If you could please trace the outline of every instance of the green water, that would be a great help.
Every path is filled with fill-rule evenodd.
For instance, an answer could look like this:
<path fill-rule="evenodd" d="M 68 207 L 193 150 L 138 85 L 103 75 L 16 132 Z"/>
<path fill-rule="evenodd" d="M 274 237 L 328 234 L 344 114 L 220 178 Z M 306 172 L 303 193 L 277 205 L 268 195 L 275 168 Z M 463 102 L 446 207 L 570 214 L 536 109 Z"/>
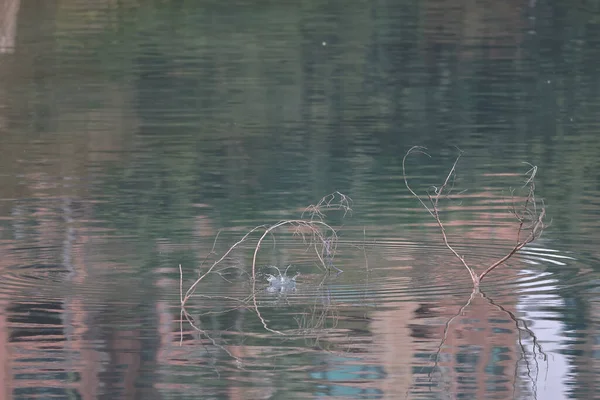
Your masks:
<path fill-rule="evenodd" d="M 168 1 L 4 1 L 0 3 L 0 336 L 0 398 L 221 399 L 369 398 L 590 399 L 599 396 L 600 254 L 597 249 L 600 207 L 600 71 L 600 4 L 532 1 L 522 3 L 403 1 L 216 2 Z M 517 226 L 510 216 L 511 190 L 521 190 L 530 163 L 537 166 L 536 196 L 546 207 L 548 226 L 541 237 L 488 276 L 475 296 L 468 272 L 444 245 L 436 223 L 407 190 L 402 179 L 402 157 L 413 145 L 428 146 L 431 158 L 417 154 L 408 159 L 408 175 L 420 194 L 441 186 L 460 148 L 464 153 L 457 167 L 454 197 L 442 199 L 442 216 L 451 243 L 478 272 L 510 251 L 515 242 Z M 265 237 L 252 268 L 259 232 L 241 243 L 200 282 L 185 308 L 196 325 L 181 320 L 179 264 L 184 292 L 253 227 L 301 217 L 304 209 L 336 190 L 352 198 L 351 213 L 333 210 L 323 216 L 339 235 L 332 263 L 344 273 L 324 273 L 320 243 L 287 225 Z M 297 278 L 294 287 L 269 290 L 268 274 L 278 275 L 272 264 Z"/>

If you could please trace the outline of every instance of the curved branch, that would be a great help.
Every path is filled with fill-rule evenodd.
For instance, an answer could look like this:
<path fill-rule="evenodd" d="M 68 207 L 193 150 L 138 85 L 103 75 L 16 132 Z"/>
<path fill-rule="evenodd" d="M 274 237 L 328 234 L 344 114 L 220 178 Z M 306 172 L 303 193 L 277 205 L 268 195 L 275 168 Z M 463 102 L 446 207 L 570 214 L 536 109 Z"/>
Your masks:
<path fill-rule="evenodd" d="M 259 309 L 256 297 L 256 264 L 257 256 L 264 238 L 274 230 L 285 225 L 293 225 L 299 227 L 305 227 L 311 230 L 312 234 L 318 237 L 322 240 L 325 240 L 318 227 L 320 226 L 332 231 L 335 238 L 335 230 L 328 224 L 320 220 L 309 220 L 311 221 L 301 220 L 284 220 L 266 228 L 261 237 L 259 238 L 254 251 L 252 263 L 252 291 L 253 295 L 252 297 L 254 309 L 265 330 L 282 335 L 286 335 L 282 332 L 269 328 Z M 316 248 L 315 248 L 318 258 L 324 263 L 322 257 Z"/>
<path fill-rule="evenodd" d="M 405 163 L 408 156 L 415 151 L 431 157 L 428 153 L 425 152 L 426 148 L 419 146 L 413 146 L 405 155 L 402 162 L 403 177 L 405 185 L 412 195 L 417 198 L 424 207 L 436 221 L 440 229 L 445 246 L 458 258 L 469 273 L 475 285 L 478 285 L 479 279 L 474 271 L 466 262 L 463 255 L 462 257 L 449 243 L 444 226 L 439 216 L 438 202 L 440 197 L 444 192 L 449 182 L 451 177 L 455 174 L 456 166 L 463 152 L 460 152 L 453 164 L 443 184 L 440 188 L 436 188 L 435 192 L 435 196 L 428 195 L 429 202 L 431 203 L 431 208 L 427 206 L 427 205 L 419 195 L 410 187 L 406 173 Z"/>

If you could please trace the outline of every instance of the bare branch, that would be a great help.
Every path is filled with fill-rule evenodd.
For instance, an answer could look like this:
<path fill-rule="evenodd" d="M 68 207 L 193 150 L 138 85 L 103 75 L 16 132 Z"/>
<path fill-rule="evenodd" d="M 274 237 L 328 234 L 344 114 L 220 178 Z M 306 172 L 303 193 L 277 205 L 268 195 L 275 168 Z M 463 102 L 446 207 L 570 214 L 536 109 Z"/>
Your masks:
<path fill-rule="evenodd" d="M 267 323 L 260 311 L 256 297 L 256 278 L 257 256 L 264 238 L 274 230 L 283 226 L 288 225 L 296 226 L 302 228 L 307 228 L 313 236 L 321 240 L 325 240 L 321 228 L 334 232 L 335 236 L 335 230 L 328 224 L 320 220 L 310 220 L 310 221 L 299 219 L 301 220 L 287 220 L 281 221 L 269 227 L 267 227 L 261 237 L 259 238 L 255 247 L 252 263 L 252 291 L 254 294 L 252 298 L 255 312 L 260 320 L 265 330 L 282 335 L 286 335 L 282 332 L 269 328 Z M 316 255 L 326 268 L 326 265 L 318 249 L 315 247 Z"/>
<path fill-rule="evenodd" d="M 449 182 L 451 177 L 455 174 L 456 166 L 462 154 L 462 151 L 456 158 L 444 182 L 440 188 L 435 188 L 435 197 L 428 193 L 428 198 L 432 208 L 428 207 L 421 197 L 410 187 L 406 173 L 405 163 L 407 158 L 411 153 L 416 152 L 424 154 L 431 157 L 428 153 L 425 152 L 426 148 L 419 146 L 413 146 L 405 155 L 402 162 L 403 176 L 405 185 L 412 195 L 417 198 L 424 207 L 436 221 L 440 229 L 445 246 L 458 258 L 469 273 L 474 283 L 476 282 L 478 278 L 474 271 L 466 262 L 463 256 L 460 255 L 449 243 L 444 226 L 439 216 L 438 202 Z"/>
<path fill-rule="evenodd" d="M 311 221 L 316 219 L 323 221 L 325 217 L 325 212 L 332 210 L 344 210 L 344 218 L 348 212 L 349 213 L 353 212 L 351 206 L 353 202 L 351 198 L 338 191 L 336 191 L 325 196 L 315 205 L 309 205 L 304 211 L 300 217 L 304 220 L 304 215 L 308 214 Z M 336 201 L 337 197 L 340 199 Z"/>
<path fill-rule="evenodd" d="M 516 243 L 510 252 L 495 262 L 479 275 L 478 280 L 479 282 L 494 269 L 506 261 L 525 246 L 540 237 L 546 225 L 544 221 L 546 214 L 546 210 L 543 200 L 541 203 L 541 209 L 538 210 L 535 194 L 535 176 L 537 172 L 537 166 L 534 166 L 526 173 L 527 177 L 524 187 L 528 187 L 528 194 L 518 212 L 513 195 L 513 214 L 519 223 L 516 238 Z M 527 235 L 523 240 L 522 235 L 523 231 L 527 231 Z"/>
<path fill-rule="evenodd" d="M 181 333 L 180 344 L 183 339 L 183 330 L 182 323 L 184 316 L 194 329 L 208 337 L 194 322 L 185 309 L 186 303 L 194 294 L 200 282 L 210 274 L 217 274 L 227 282 L 233 283 L 223 276 L 223 271 L 232 268 L 242 269 L 237 266 L 216 267 L 230 255 L 232 251 L 243 243 L 251 240 L 251 235 L 260 231 L 260 235 L 254 244 L 254 249 L 250 274 L 243 270 L 241 271 L 249 275 L 252 283 L 252 290 L 247 299 L 237 301 L 243 304 L 251 300 L 251 306 L 261 322 L 265 330 L 282 335 L 283 332 L 270 328 L 260 310 L 257 298 L 257 260 L 258 254 L 267 236 L 272 236 L 275 244 L 275 232 L 280 228 L 287 226 L 292 227 L 294 236 L 300 235 L 304 243 L 308 245 L 307 250 L 313 248 L 320 263 L 327 272 L 331 267 L 340 272 L 342 271 L 332 264 L 331 260 L 334 256 L 338 238 L 336 230 L 330 225 L 324 221 L 325 215 L 328 211 L 336 210 L 343 211 L 344 216 L 351 211 L 352 199 L 337 191 L 322 198 L 317 204 L 307 207 L 302 214 L 301 219 L 292 219 L 279 221 L 271 225 L 260 225 L 250 230 L 240 239 L 236 242 L 201 275 L 197 278 L 184 294 L 183 289 L 183 274 L 181 266 L 179 266 L 180 278 L 179 286 L 181 311 L 180 326 Z M 201 297 L 214 299 L 219 298 L 231 300 L 236 299 L 221 296 L 197 295 Z M 216 246 L 216 237 L 211 251 L 201 265 L 213 254 Z"/>
<path fill-rule="evenodd" d="M 211 273 L 213 269 L 231 253 L 236 247 L 242 243 L 254 232 L 260 229 L 265 227 L 265 225 L 261 225 L 254 228 L 248 232 L 238 241 L 227 250 L 223 255 L 223 256 L 213 263 L 209 269 L 194 282 L 186 292 L 185 296 L 180 303 L 183 307 L 188 300 L 193 294 L 197 286 L 207 275 Z"/>
<path fill-rule="evenodd" d="M 510 252 L 492 264 L 479 275 L 466 262 L 463 256 L 458 253 L 449 242 L 446 233 L 439 211 L 439 201 L 442 196 L 446 197 L 453 191 L 456 174 L 456 166 L 462 154 L 459 148 L 459 154 L 455 160 L 443 183 L 440 187 L 433 186 L 432 192 L 427 192 L 428 203 L 411 188 L 408 181 L 405 164 L 408 156 L 413 153 L 421 153 L 430 157 L 425 148 L 420 146 L 413 146 L 405 155 L 402 162 L 403 176 L 405 185 L 409 191 L 421 204 L 437 222 L 445 245 L 461 262 L 470 275 L 476 289 L 484 277 L 497 267 L 502 264 L 529 243 L 539 238 L 546 226 L 544 221 L 546 214 L 545 206 L 543 200 L 539 208 L 535 193 L 535 179 L 538 170 L 537 166 L 527 163 L 531 168 L 526 173 L 526 179 L 523 187 L 528 189 L 527 195 L 519 207 L 515 199 L 514 191 L 511 191 L 512 201 L 511 211 L 518 223 L 515 245 Z"/>

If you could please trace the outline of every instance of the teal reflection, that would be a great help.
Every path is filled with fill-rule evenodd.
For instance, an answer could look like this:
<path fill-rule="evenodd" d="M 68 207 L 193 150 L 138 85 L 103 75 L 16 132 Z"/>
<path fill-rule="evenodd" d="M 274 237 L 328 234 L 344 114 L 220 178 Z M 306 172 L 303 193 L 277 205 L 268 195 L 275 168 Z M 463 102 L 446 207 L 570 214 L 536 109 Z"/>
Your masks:
<path fill-rule="evenodd" d="M 311 378 L 321 381 L 316 387 L 315 396 L 322 397 L 361 398 L 371 398 L 375 399 L 379 398 L 383 398 L 383 391 L 374 387 L 370 381 L 384 379 L 386 374 L 381 366 L 360 364 L 363 360 L 355 358 L 338 357 L 334 357 L 327 362 L 323 362 L 318 366 L 324 370 L 310 373 Z"/>

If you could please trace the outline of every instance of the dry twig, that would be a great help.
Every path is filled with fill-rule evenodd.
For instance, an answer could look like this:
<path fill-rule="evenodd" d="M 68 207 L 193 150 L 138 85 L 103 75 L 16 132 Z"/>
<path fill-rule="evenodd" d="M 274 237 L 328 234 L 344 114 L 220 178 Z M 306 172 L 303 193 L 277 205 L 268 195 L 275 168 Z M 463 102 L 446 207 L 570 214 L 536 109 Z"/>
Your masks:
<path fill-rule="evenodd" d="M 538 206 L 535 195 L 535 177 L 537 173 L 537 167 L 530 164 L 531 168 L 526 174 L 527 178 L 524 187 L 528 188 L 528 194 L 519 207 L 513 199 L 511 212 L 518 222 L 518 226 L 515 245 L 507 254 L 485 269 L 481 274 L 477 274 L 474 268 L 468 265 L 464 256 L 460 255 L 449 242 L 444 225 L 440 217 L 439 201 L 442 196 L 446 197 L 450 195 L 454 187 L 454 181 L 456 174 L 456 166 L 462 154 L 461 150 L 454 162 L 443 183 L 440 187 L 433 187 L 433 192 L 427 192 L 427 202 L 412 189 L 408 182 L 405 165 L 407 157 L 413 153 L 421 153 L 430 157 L 425 148 L 420 146 L 413 146 L 405 155 L 402 162 L 403 176 L 405 185 L 411 194 L 418 199 L 421 204 L 436 221 L 440 229 L 445 246 L 458 258 L 469 273 L 475 288 L 479 288 L 481 280 L 494 269 L 505 262 L 525 246 L 540 237 L 546 225 L 544 221 L 546 210 L 543 202 Z"/>
<path fill-rule="evenodd" d="M 243 243 L 251 240 L 253 233 L 262 232 L 254 244 L 254 248 L 251 267 L 251 275 L 252 288 L 251 295 L 241 303 L 251 300 L 253 309 L 265 329 L 270 332 L 284 335 L 283 332 L 270 328 L 261 313 L 256 296 L 257 292 L 257 262 L 258 254 L 266 237 L 271 236 L 280 228 L 287 226 L 292 227 L 294 235 L 301 236 L 304 242 L 308 244 L 308 248 L 313 248 L 318 259 L 327 272 L 331 268 L 339 269 L 332 264 L 331 260 L 334 256 L 337 243 L 337 232 L 333 227 L 324 221 L 326 212 L 333 210 L 343 211 L 344 215 L 352 211 L 351 207 L 352 199 L 339 192 L 335 192 L 324 197 L 315 205 L 311 205 L 304 210 L 300 219 L 281 220 L 271 225 L 260 225 L 247 232 L 241 239 L 236 242 L 201 275 L 191 285 L 184 294 L 183 289 L 183 271 L 179 266 L 180 278 L 179 286 L 180 291 L 181 321 L 185 318 L 195 330 L 206 335 L 191 319 L 185 308 L 186 304 L 194 294 L 199 284 L 210 274 L 217 274 L 225 279 L 220 272 L 228 267 L 217 269 L 217 266 L 221 263 L 230 255 L 232 251 Z M 213 247 L 209 255 L 214 254 L 215 243 Z M 181 333 L 184 327 L 180 326 Z"/>

